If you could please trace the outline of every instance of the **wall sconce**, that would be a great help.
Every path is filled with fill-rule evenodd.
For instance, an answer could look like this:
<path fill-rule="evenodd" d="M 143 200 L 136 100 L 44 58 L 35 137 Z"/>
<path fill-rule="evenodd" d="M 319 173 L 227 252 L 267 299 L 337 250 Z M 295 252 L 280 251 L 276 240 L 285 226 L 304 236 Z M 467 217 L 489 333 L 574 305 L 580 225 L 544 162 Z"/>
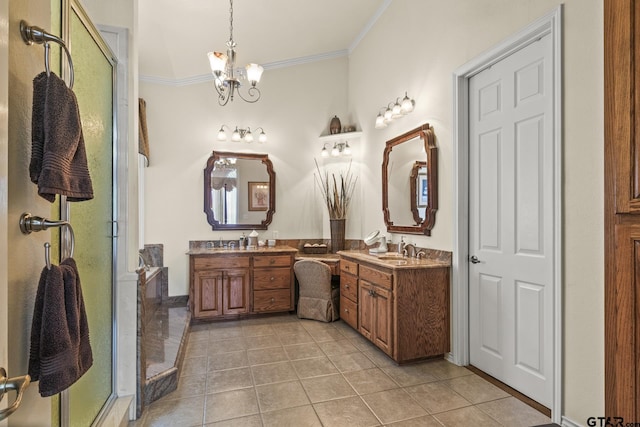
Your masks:
<path fill-rule="evenodd" d="M 235 142 L 239 142 L 243 140 L 248 143 L 254 142 L 254 137 L 252 132 L 251 132 L 250 128 L 243 129 L 236 126 L 231 136 L 231 140 Z M 217 139 L 220 141 L 224 141 L 228 138 L 224 129 L 224 128 L 231 129 L 226 125 L 222 125 L 218 133 Z M 264 143 L 267 141 L 267 137 L 262 126 L 255 129 L 256 133 L 259 129 L 261 132 L 259 135 L 258 140 L 260 143 Z"/>
<path fill-rule="evenodd" d="M 407 92 L 405 92 L 405 96 L 402 100 L 398 97 L 395 102 L 390 102 L 387 106 L 382 108 L 376 118 L 375 125 L 375 129 L 381 129 L 386 127 L 389 122 L 408 114 L 413 111 L 415 105 L 415 101 L 409 98 Z"/>
<path fill-rule="evenodd" d="M 346 156 L 351 156 L 352 152 L 348 142 L 335 142 L 331 151 L 327 150 L 327 145 L 330 143 L 325 143 L 321 152 L 321 157 L 326 158 L 330 155 L 333 157 Z"/>

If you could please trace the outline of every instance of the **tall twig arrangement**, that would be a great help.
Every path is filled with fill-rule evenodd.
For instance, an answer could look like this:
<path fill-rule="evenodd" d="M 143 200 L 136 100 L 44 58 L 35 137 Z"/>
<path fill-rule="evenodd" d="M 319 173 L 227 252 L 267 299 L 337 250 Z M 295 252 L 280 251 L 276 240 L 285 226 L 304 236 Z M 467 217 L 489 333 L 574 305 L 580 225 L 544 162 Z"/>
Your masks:
<path fill-rule="evenodd" d="M 351 171 L 351 161 L 346 172 L 340 172 L 338 179 L 333 172 L 330 176 L 327 171 L 321 172 L 318 165 L 317 161 L 314 159 L 316 165 L 317 173 L 313 175 L 321 191 L 329 214 L 330 219 L 345 219 L 357 181 L 357 177 L 355 177 Z"/>

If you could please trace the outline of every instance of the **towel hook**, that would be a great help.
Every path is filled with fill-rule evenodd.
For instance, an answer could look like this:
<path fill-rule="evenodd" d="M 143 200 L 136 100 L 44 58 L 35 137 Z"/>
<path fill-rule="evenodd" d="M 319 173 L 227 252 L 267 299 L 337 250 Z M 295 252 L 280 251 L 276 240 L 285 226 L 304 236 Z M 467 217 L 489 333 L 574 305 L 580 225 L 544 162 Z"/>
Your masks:
<path fill-rule="evenodd" d="M 37 216 L 33 216 L 29 213 L 26 212 L 21 215 L 19 223 L 21 232 L 24 234 L 29 234 L 32 232 L 37 232 L 45 230 L 51 227 L 59 227 L 66 226 L 70 236 L 70 253 L 69 257 L 73 257 L 75 245 L 75 238 L 72 226 L 68 221 L 52 221 L 42 217 Z M 45 245 L 45 256 L 47 251 Z M 49 259 L 48 255 L 46 259 Z"/>
<path fill-rule="evenodd" d="M 47 241 L 44 245 L 45 251 L 45 263 L 48 270 L 52 269 L 51 268 L 50 251 L 51 244 L 48 242 Z"/>
<path fill-rule="evenodd" d="M 20 21 L 20 30 L 23 41 L 28 45 L 32 45 L 33 43 L 40 44 L 44 44 L 45 50 L 45 68 L 48 77 L 50 74 L 49 60 L 50 52 L 50 47 L 48 42 L 52 41 L 60 45 L 63 49 L 66 55 L 68 61 L 70 73 L 69 82 L 69 89 L 73 89 L 74 79 L 74 69 L 71 55 L 64 41 L 56 36 L 45 31 L 41 28 L 36 26 L 30 26 L 23 20 Z"/>

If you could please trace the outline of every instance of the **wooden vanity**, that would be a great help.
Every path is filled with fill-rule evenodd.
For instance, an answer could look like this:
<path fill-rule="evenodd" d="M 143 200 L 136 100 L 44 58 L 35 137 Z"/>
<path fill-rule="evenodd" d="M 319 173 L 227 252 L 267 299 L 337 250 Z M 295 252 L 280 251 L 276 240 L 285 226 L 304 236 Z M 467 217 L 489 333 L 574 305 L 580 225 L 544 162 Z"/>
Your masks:
<path fill-rule="evenodd" d="M 292 311 L 294 307 L 294 289 L 295 279 L 293 269 L 294 257 L 298 250 L 285 246 L 278 246 L 254 249 L 192 249 L 188 252 L 190 267 L 190 295 L 189 302 L 193 320 L 207 320 L 237 318 L 243 315 Z"/>
<path fill-rule="evenodd" d="M 372 255 L 365 251 L 340 251 L 340 315 L 343 320 L 378 347 L 398 363 L 403 363 L 430 357 L 440 356 L 449 351 L 450 342 L 449 313 L 449 297 L 451 257 L 449 253 L 434 250 L 426 259 L 400 258 L 392 254 Z"/>

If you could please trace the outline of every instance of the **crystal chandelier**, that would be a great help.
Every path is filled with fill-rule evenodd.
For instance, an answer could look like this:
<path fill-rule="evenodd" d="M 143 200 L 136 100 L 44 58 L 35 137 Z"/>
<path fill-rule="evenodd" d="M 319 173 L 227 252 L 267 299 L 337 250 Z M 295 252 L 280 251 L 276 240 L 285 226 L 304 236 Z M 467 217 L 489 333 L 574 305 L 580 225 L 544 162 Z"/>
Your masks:
<path fill-rule="evenodd" d="M 233 100 L 236 93 L 246 102 L 253 103 L 259 100 L 261 95 L 260 91 L 256 86 L 260 79 L 264 68 L 257 64 L 253 63 L 248 64 L 244 69 L 235 67 L 236 52 L 235 50 L 236 44 L 233 39 L 233 0 L 230 0 L 230 35 L 227 44 L 227 53 L 215 52 L 208 52 L 208 56 L 212 73 L 215 76 L 214 85 L 219 96 L 217 102 L 222 106 Z M 243 80 L 248 80 L 250 86 L 247 90 L 244 96 L 240 90 Z"/>

